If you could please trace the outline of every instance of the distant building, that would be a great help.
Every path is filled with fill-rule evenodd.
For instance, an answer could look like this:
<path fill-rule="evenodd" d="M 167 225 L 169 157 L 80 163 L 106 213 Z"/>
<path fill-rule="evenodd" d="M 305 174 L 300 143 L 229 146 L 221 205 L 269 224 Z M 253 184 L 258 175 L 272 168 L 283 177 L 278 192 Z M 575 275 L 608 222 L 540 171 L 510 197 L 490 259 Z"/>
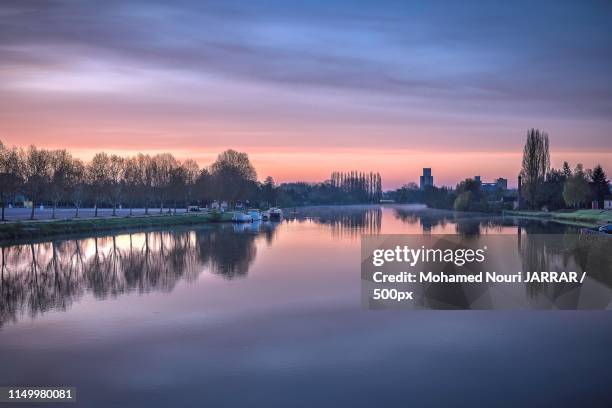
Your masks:
<path fill-rule="evenodd" d="M 422 190 L 427 186 L 433 186 L 434 184 L 431 168 L 423 168 L 423 174 L 420 178 L 420 189 Z"/>
<path fill-rule="evenodd" d="M 505 191 L 508 189 L 508 180 L 504 178 L 498 178 L 495 183 L 498 188 Z"/>
<path fill-rule="evenodd" d="M 499 178 L 492 182 L 481 182 L 481 177 L 475 175 L 474 180 L 481 183 L 481 190 L 485 192 L 493 192 L 500 191 L 505 192 L 508 187 L 508 180 L 504 178 Z"/>

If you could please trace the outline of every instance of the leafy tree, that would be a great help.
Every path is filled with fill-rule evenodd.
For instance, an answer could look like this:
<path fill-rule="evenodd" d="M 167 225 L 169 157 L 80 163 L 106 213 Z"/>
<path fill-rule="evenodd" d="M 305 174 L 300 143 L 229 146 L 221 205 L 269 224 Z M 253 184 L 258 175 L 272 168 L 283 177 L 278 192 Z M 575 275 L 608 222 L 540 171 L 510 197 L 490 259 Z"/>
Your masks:
<path fill-rule="evenodd" d="M 398 189 L 392 194 L 392 198 L 397 202 L 402 203 L 413 203 L 422 201 L 422 193 L 417 184 L 413 182 L 411 182 L 405 185 L 404 185 Z"/>
<path fill-rule="evenodd" d="M 423 201 L 427 206 L 432 208 L 449 209 L 453 208 L 454 202 L 456 199 L 456 193 L 446 187 L 426 186 L 423 191 Z"/>
<path fill-rule="evenodd" d="M 563 194 L 564 184 L 567 178 L 565 174 L 564 170 L 551 169 L 551 171 L 547 174 L 546 179 L 541 188 L 540 195 L 547 208 L 551 210 L 565 208 L 565 202 L 563 198 Z M 569 174 L 571 175 L 571 170 Z"/>
<path fill-rule="evenodd" d="M 262 192 L 263 200 L 269 204 L 267 205 L 276 205 L 277 197 L 277 192 L 275 184 L 273 178 L 269 175 L 265 180 L 262 187 Z"/>
<path fill-rule="evenodd" d="M 458 184 L 456 188 L 457 194 L 460 194 L 464 192 L 470 192 L 478 199 L 482 198 L 481 186 L 481 182 L 471 178 L 468 178 Z"/>
<path fill-rule="evenodd" d="M 583 169 L 582 164 L 578 164 L 575 169 L 571 177 L 568 178 L 564 184 L 563 195 L 564 200 L 567 205 L 574 208 L 579 207 L 590 199 L 591 191 L 586 173 Z"/>
<path fill-rule="evenodd" d="M 457 197 L 454 202 L 453 207 L 455 210 L 464 211 L 482 211 L 486 210 L 487 205 L 483 194 L 481 190 L 481 182 L 470 178 L 469 178 L 457 184 L 456 191 Z"/>
<path fill-rule="evenodd" d="M 524 147 L 523 154 L 521 174 L 523 182 L 522 191 L 523 196 L 528 204 L 532 208 L 538 208 L 542 202 L 542 197 L 538 195 L 539 190 L 544 182 L 550 166 L 549 143 L 548 134 L 537 129 L 530 129 L 527 133 L 527 139 Z"/>
<path fill-rule="evenodd" d="M 460 193 L 459 193 L 455 201 L 453 206 L 454 210 L 461 211 L 469 211 L 472 205 L 473 199 L 473 193 L 470 191 L 465 191 Z"/>
<path fill-rule="evenodd" d="M 562 169 L 563 176 L 567 179 L 572 176 L 572 171 L 568 162 L 566 161 L 564 161 Z"/>
<path fill-rule="evenodd" d="M 609 185 L 609 181 L 601 165 L 598 164 L 593 170 L 591 174 L 591 181 L 592 193 L 593 197 L 598 203 L 598 208 L 603 208 L 606 196 L 610 194 Z"/>

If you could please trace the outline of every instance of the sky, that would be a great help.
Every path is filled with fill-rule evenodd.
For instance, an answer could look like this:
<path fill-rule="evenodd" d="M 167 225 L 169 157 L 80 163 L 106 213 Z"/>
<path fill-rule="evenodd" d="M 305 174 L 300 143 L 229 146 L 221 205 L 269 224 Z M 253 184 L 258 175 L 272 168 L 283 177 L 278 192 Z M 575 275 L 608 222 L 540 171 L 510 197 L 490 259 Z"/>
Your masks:
<path fill-rule="evenodd" d="M 463 178 L 479 175 L 486 181 L 505 176 L 513 186 L 520 167 L 522 145 L 528 128 L 540 128 L 550 135 L 552 164 L 558 168 L 565 160 L 591 167 L 600 162 L 612 174 L 612 3 L 608 1 L 511 1 L 252 1 L 53 1 L 3 0 L 0 4 L 0 139 L 6 145 L 66 148 L 85 160 L 100 150 L 125 155 L 170 151 L 180 158 L 194 158 L 201 166 L 210 165 L 221 151 L 231 148 L 247 152 L 262 179 L 269 175 L 280 181 L 314 181 L 327 179 L 332 171 L 347 170 L 380 171 L 386 189 L 417 180 L 422 167 L 432 167 L 436 184 L 453 185 Z"/>

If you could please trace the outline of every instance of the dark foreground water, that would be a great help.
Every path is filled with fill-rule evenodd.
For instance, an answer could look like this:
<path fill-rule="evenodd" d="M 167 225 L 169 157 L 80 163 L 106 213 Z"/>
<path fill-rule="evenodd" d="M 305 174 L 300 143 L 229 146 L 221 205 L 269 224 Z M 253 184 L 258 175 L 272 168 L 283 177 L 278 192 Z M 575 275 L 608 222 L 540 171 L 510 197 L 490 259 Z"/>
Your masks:
<path fill-rule="evenodd" d="M 362 233 L 404 233 L 517 234 L 516 220 L 475 218 L 459 219 L 424 210 L 356 207 L 300 210 L 298 217 L 278 224 L 228 225 L 71 239 L 3 247 L 0 308 L 0 386 L 77 386 L 78 407 L 250 407 L 254 406 L 303 407 L 447 407 L 451 406 L 516 407 L 608 407 L 612 405 L 612 314 L 608 311 L 366 311 L 360 307 L 359 238 Z M 559 224 L 530 222 L 520 227 L 523 234 L 574 232 Z"/>

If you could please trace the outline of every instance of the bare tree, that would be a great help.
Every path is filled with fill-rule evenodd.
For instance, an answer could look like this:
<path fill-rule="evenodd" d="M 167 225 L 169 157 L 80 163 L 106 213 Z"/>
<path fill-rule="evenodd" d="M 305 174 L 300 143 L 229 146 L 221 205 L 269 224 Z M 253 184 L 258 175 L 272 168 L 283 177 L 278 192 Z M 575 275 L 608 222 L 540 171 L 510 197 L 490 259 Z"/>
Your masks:
<path fill-rule="evenodd" d="M 186 168 L 182 166 L 176 166 L 171 169 L 169 188 L 169 196 L 173 201 L 173 212 L 176 216 L 177 202 L 180 200 L 185 200 L 187 193 L 187 177 L 188 177 Z"/>
<path fill-rule="evenodd" d="M 21 152 L 22 156 L 23 168 L 25 175 L 25 188 L 32 204 L 30 219 L 34 219 L 36 205 L 43 196 L 50 183 L 50 170 L 51 156 L 47 150 L 42 149 L 38 149 L 34 146 L 30 146 L 27 150 Z"/>
<path fill-rule="evenodd" d="M 545 179 L 550 167 L 549 142 L 548 134 L 537 129 L 530 129 L 527 133 L 527 139 L 524 147 L 521 174 L 523 182 L 523 189 L 522 194 L 532 208 L 537 208 L 539 204 L 538 192 Z"/>
<path fill-rule="evenodd" d="M 188 159 L 181 164 L 185 171 L 186 180 L 186 205 L 190 205 L 194 199 L 196 184 L 198 179 L 200 175 L 200 170 L 198 164 L 194 160 Z"/>
<path fill-rule="evenodd" d="M 248 193 L 250 188 L 256 181 L 256 172 L 249 159 L 247 153 L 238 152 L 230 149 L 222 153 L 218 156 L 217 160 L 211 167 L 211 172 L 215 193 L 218 198 L 233 203 L 238 200 L 244 198 Z"/>
<path fill-rule="evenodd" d="M 138 154 L 135 158 L 137 169 L 138 167 L 137 173 L 140 178 L 139 185 L 142 189 L 142 197 L 144 202 L 145 210 L 145 214 L 148 215 L 149 211 L 149 207 L 153 193 L 154 164 L 153 161 L 149 155 Z"/>
<path fill-rule="evenodd" d="M 124 160 L 121 156 L 113 155 L 109 157 L 108 170 L 109 187 L 108 190 L 111 203 L 113 207 L 112 216 L 116 216 L 116 208 L 121 199 L 124 176 Z"/>
<path fill-rule="evenodd" d="M 91 195 L 93 199 L 95 212 L 93 216 L 98 217 L 98 206 L 100 199 L 106 195 L 109 186 L 110 158 L 106 153 L 102 152 L 95 155 L 90 163 L 87 165 L 86 172 L 87 181 L 91 191 Z"/>
<path fill-rule="evenodd" d="M 73 159 L 71 163 L 68 175 L 68 189 L 70 193 L 71 199 L 75 207 L 75 218 L 79 218 L 79 210 L 85 195 L 86 185 L 85 170 L 85 166 L 81 160 L 77 159 Z"/>
<path fill-rule="evenodd" d="M 200 172 L 195 183 L 194 190 L 194 196 L 196 200 L 205 202 L 206 203 L 212 201 L 214 198 L 213 194 L 212 177 L 208 169 L 204 168 Z"/>
<path fill-rule="evenodd" d="M 69 174 L 72 163 L 72 156 L 65 150 L 57 150 L 49 152 L 50 157 L 49 168 L 50 173 L 49 196 L 51 199 L 53 205 L 52 218 L 55 218 L 56 214 L 56 210 L 59 202 L 67 196 L 69 186 L 68 182 Z"/>
<path fill-rule="evenodd" d="M 1 221 L 5 221 L 5 210 L 6 202 L 13 198 L 17 192 L 22 182 L 22 165 L 19 151 L 14 147 L 10 149 L 5 148 L 0 140 L 0 199 L 2 203 Z"/>
<path fill-rule="evenodd" d="M 153 168 L 153 185 L 154 193 L 160 205 L 160 215 L 163 211 L 164 205 L 170 191 L 170 186 L 173 168 L 177 167 L 177 160 L 169 153 L 157 154 L 152 158 Z"/>
<path fill-rule="evenodd" d="M 143 176 L 141 172 L 142 170 L 138 162 L 138 158 L 132 157 L 125 160 L 124 165 L 124 175 L 123 182 L 129 206 L 129 215 L 132 216 L 133 208 L 135 202 L 139 196 L 143 194 L 144 190 L 142 184 Z"/>

